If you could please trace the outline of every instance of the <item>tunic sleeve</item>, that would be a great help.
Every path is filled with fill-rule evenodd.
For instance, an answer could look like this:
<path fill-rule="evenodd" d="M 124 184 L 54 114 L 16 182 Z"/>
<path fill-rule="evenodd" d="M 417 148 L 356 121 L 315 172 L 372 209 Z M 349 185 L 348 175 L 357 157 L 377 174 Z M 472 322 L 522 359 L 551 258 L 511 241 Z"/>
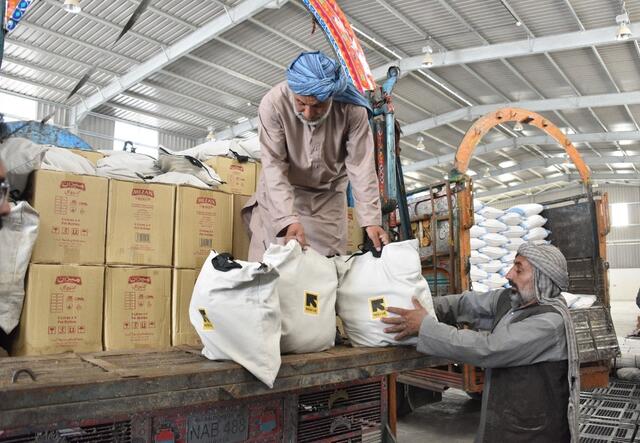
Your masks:
<path fill-rule="evenodd" d="M 298 216 L 294 211 L 294 190 L 288 179 L 289 167 L 285 134 L 283 124 L 268 95 L 261 101 L 258 111 L 259 124 L 258 129 L 265 186 L 266 199 L 263 204 L 275 222 L 275 230 L 279 235 L 290 224 L 299 222 Z"/>
<path fill-rule="evenodd" d="M 361 227 L 381 224 L 381 211 L 378 184 L 375 169 L 373 137 L 369 123 L 366 109 L 359 106 L 352 106 L 349 115 L 349 129 L 346 144 L 347 153 L 345 163 L 348 176 L 352 186 L 356 212 L 359 223 Z"/>

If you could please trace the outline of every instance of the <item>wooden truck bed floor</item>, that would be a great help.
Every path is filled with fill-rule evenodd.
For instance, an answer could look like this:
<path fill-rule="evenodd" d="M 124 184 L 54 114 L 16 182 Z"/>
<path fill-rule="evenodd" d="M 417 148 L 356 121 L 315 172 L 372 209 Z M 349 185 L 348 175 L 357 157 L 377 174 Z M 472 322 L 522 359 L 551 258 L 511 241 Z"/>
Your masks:
<path fill-rule="evenodd" d="M 319 353 L 283 356 L 281 368 L 273 389 L 268 388 L 240 366 L 231 362 L 210 361 L 201 356 L 198 348 L 182 346 L 165 350 L 145 351 L 110 351 L 87 354 L 68 354 L 32 357 L 15 357 L 0 359 L 0 429 L 4 429 L 80 419 L 90 414 L 93 418 L 106 417 L 124 413 L 130 414 L 151 409 L 178 408 L 196 404 L 245 398 L 361 379 L 414 369 L 447 364 L 446 360 L 423 355 L 408 347 L 374 348 L 356 348 L 341 346 Z M 18 373 L 16 382 L 11 382 L 19 369 L 28 369 L 35 377 L 35 381 L 24 371 Z"/>

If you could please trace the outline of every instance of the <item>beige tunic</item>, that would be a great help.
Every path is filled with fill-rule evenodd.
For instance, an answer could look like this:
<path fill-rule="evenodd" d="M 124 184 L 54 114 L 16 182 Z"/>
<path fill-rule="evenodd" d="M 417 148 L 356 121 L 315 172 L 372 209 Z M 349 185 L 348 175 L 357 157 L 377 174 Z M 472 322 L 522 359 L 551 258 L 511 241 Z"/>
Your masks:
<path fill-rule="evenodd" d="M 263 168 L 256 193 L 243 209 L 243 215 L 251 233 L 249 260 L 260 261 L 267 246 L 284 234 L 283 230 L 292 223 L 300 222 L 303 226 L 308 244 L 321 254 L 328 255 L 346 252 L 346 187 L 351 181 L 357 217 L 361 226 L 380 225 L 381 221 L 379 194 L 375 169 L 373 140 L 366 109 L 359 106 L 334 101 L 326 119 L 315 127 L 302 123 L 295 114 L 293 96 L 285 81 L 270 90 L 261 101 L 258 112 L 262 164 Z"/>

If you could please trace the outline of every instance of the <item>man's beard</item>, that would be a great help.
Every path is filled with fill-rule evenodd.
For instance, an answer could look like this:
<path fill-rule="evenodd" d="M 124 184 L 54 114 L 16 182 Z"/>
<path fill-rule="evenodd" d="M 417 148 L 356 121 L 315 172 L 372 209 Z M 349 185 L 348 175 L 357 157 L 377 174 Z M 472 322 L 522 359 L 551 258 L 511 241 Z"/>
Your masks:
<path fill-rule="evenodd" d="M 330 112 L 332 107 L 332 104 L 330 104 L 326 112 L 321 116 L 317 119 L 312 121 L 308 120 L 305 118 L 303 113 L 301 112 L 295 112 L 296 117 L 303 123 L 313 127 L 317 126 L 326 120 L 329 115 Z"/>
<path fill-rule="evenodd" d="M 509 281 L 512 288 L 513 292 L 511 296 L 512 306 L 516 307 L 528 305 L 537 300 L 534 289 L 532 284 L 526 288 L 519 289 L 513 282 Z"/>

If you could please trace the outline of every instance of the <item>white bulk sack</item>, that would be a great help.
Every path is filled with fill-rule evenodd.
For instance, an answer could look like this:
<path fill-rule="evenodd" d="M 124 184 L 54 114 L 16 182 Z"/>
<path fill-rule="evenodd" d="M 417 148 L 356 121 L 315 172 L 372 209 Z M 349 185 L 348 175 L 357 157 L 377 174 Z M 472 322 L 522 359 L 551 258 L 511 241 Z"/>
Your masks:
<path fill-rule="evenodd" d="M 488 233 L 490 234 L 483 235 L 480 239 L 486 243 L 489 246 L 501 247 L 502 246 L 509 242 L 508 238 L 500 234 L 494 233 Z"/>
<path fill-rule="evenodd" d="M 487 246 L 481 249 L 478 251 L 488 256 L 493 259 L 499 259 L 505 255 L 508 254 L 508 250 L 504 249 L 505 248 L 491 246 Z"/>
<path fill-rule="evenodd" d="M 474 212 L 477 213 L 482 209 L 485 205 L 479 200 L 474 199 L 473 202 Z"/>
<path fill-rule="evenodd" d="M 534 215 L 529 217 L 528 217 L 522 222 L 521 226 L 527 230 L 530 230 L 535 228 L 544 226 L 547 221 L 547 219 L 539 215 Z"/>
<path fill-rule="evenodd" d="M 215 186 L 224 183 L 217 173 L 210 167 L 203 163 L 198 159 L 192 156 L 186 155 L 180 155 L 171 153 L 161 146 L 158 150 L 159 156 L 157 162 L 158 167 L 165 173 L 170 172 L 178 172 L 184 174 L 188 174 L 192 175 L 208 185 Z"/>
<path fill-rule="evenodd" d="M 473 225 L 470 229 L 470 236 L 473 238 L 479 238 L 488 233 L 487 229 L 476 225 Z"/>
<path fill-rule="evenodd" d="M 541 227 L 538 227 L 531 230 L 523 237 L 525 241 L 544 240 L 550 233 L 551 232 Z"/>
<path fill-rule="evenodd" d="M 509 238 L 520 238 L 527 234 L 527 232 L 523 227 L 519 226 L 508 226 L 507 230 L 501 233 L 503 235 Z"/>
<path fill-rule="evenodd" d="M 511 238 L 508 243 L 507 243 L 503 246 L 510 251 L 517 251 L 520 246 L 525 243 L 527 242 L 521 238 Z"/>
<path fill-rule="evenodd" d="M 472 291 L 483 293 L 487 292 L 490 290 L 488 286 L 482 283 L 478 282 L 472 282 Z"/>
<path fill-rule="evenodd" d="M 491 258 L 481 253 L 476 250 L 471 250 L 469 261 L 472 264 L 476 264 L 485 263 L 491 261 Z"/>
<path fill-rule="evenodd" d="M 532 244 L 535 245 L 551 244 L 551 242 L 547 240 L 533 240 L 529 242 Z"/>
<path fill-rule="evenodd" d="M 503 287 L 508 284 L 508 280 L 499 274 L 497 273 L 491 273 L 482 283 L 487 285 L 491 289 L 497 289 Z"/>
<path fill-rule="evenodd" d="M 470 246 L 471 250 L 478 250 L 486 246 L 486 243 L 483 241 L 477 238 L 471 238 L 470 241 Z"/>
<path fill-rule="evenodd" d="M 20 201 L 17 205 L 13 206 L 10 213 L 2 219 L 3 226 L 0 230 L 0 242 L 2 253 L 0 260 L 0 327 L 7 335 L 18 325 L 21 313 L 24 297 L 24 280 L 31 254 L 37 238 L 39 225 L 39 214 L 25 201 Z"/>
<path fill-rule="evenodd" d="M 41 169 L 66 172 L 87 175 L 96 175 L 96 168 L 90 161 L 68 149 L 50 146 L 45 154 L 41 165 Z"/>
<path fill-rule="evenodd" d="M 337 312 L 343 323 L 346 332 L 353 346 L 366 346 L 379 347 L 391 345 L 414 345 L 418 342 L 415 337 L 400 341 L 393 340 L 394 334 L 385 333 L 384 329 L 388 327 L 380 318 L 393 315 L 386 311 L 386 307 L 397 307 L 407 309 L 415 309 L 412 299 L 414 298 L 435 318 L 432 298 L 427 282 L 422 275 L 417 240 L 409 240 L 401 242 L 395 242 L 383 247 L 380 258 L 374 257 L 371 252 L 360 255 L 355 255 L 350 258 L 336 257 L 336 264 L 340 269 L 341 276 L 337 295 Z"/>
<path fill-rule="evenodd" d="M 224 156 L 231 157 L 234 155 L 229 151 L 233 151 L 240 155 L 247 156 L 254 159 L 260 159 L 260 149 L 259 140 L 257 136 L 245 139 L 217 140 L 209 141 L 186 150 L 179 151 L 179 154 L 189 155 L 204 161 L 212 157 L 219 156 Z"/>
<path fill-rule="evenodd" d="M 177 172 L 169 172 L 158 175 L 150 180 L 148 182 L 156 183 L 160 183 L 182 185 L 187 185 L 197 187 L 199 188 L 212 189 L 212 187 L 205 183 L 195 176 L 190 174 L 183 173 Z"/>
<path fill-rule="evenodd" d="M 487 219 L 483 216 L 477 213 L 474 213 L 474 222 L 477 226 L 478 225 L 482 222 L 486 220 Z"/>
<path fill-rule="evenodd" d="M 278 273 L 271 265 L 241 261 L 231 262 L 224 258 L 229 256 L 212 251 L 203 266 L 194 287 L 189 309 L 190 320 L 198 334 L 204 346 L 201 354 L 212 360 L 232 360 L 242 366 L 268 386 L 272 388 L 281 364 L 280 349 L 281 317 L 276 286 Z M 240 266 L 224 271 L 218 264 L 236 264 Z"/>
<path fill-rule="evenodd" d="M 478 225 L 488 230 L 488 232 L 493 233 L 500 233 L 505 231 L 508 229 L 507 225 L 503 223 L 496 219 L 488 219 L 482 222 Z"/>
<path fill-rule="evenodd" d="M 473 282 L 479 282 L 487 278 L 488 277 L 488 273 L 477 266 L 472 265 L 470 268 L 470 277 Z"/>
<path fill-rule="evenodd" d="M 303 251 L 298 241 L 292 240 L 284 246 L 272 244 L 263 255 L 263 262 L 275 267 L 280 275 L 277 284 L 277 288 L 282 316 L 282 333 L 280 348 L 282 353 L 302 353 L 321 352 L 334 346 L 336 330 L 336 294 L 338 283 L 338 277 L 334 261 L 325 257 L 310 248 Z"/>
<path fill-rule="evenodd" d="M 527 204 L 517 205 L 507 209 L 506 213 L 515 213 L 520 215 L 524 217 L 529 217 L 535 215 L 540 214 L 544 209 L 542 205 L 535 203 Z"/>
<path fill-rule="evenodd" d="M 507 264 L 503 263 L 503 266 L 498 273 L 505 278 L 513 266 L 513 264 Z"/>
<path fill-rule="evenodd" d="M 29 174 L 35 170 L 40 168 L 42 160 L 49 146 L 41 145 L 35 143 L 30 140 L 19 137 L 9 137 L 0 144 L 0 158 L 3 162 L 6 169 L 6 177 L 11 185 L 11 191 L 17 190 L 19 194 L 23 193 L 27 185 Z"/>
<path fill-rule="evenodd" d="M 499 218 L 498 220 L 504 223 L 508 226 L 515 226 L 521 224 L 524 220 L 522 216 L 516 213 L 509 212 L 504 215 L 500 217 Z"/>
<path fill-rule="evenodd" d="M 488 219 L 496 219 L 503 215 L 504 215 L 505 211 L 492 207 L 488 206 L 485 206 L 477 212 L 484 217 Z"/>
<path fill-rule="evenodd" d="M 491 261 L 487 263 L 479 264 L 478 267 L 482 270 L 490 274 L 491 273 L 498 273 L 503 266 L 503 263 L 499 260 L 491 260 Z"/>
<path fill-rule="evenodd" d="M 110 155 L 98 160 L 96 164 L 96 175 L 119 179 L 134 180 L 139 181 L 148 178 L 152 178 L 162 173 L 154 158 L 144 154 L 133 153 L 122 151 L 113 151 Z"/>

